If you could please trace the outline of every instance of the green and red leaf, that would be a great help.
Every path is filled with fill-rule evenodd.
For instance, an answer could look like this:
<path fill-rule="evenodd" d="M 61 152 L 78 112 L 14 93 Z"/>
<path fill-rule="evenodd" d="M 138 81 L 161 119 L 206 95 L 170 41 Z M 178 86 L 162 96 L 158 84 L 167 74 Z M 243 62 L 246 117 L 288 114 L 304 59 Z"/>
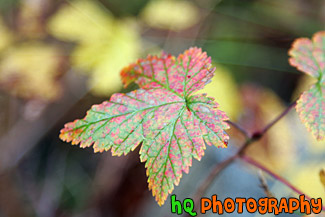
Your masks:
<path fill-rule="evenodd" d="M 141 144 L 140 159 L 146 165 L 149 186 L 159 205 L 163 205 L 168 195 L 174 190 L 174 185 L 178 185 L 183 173 L 188 173 L 193 158 L 200 160 L 204 154 L 205 144 L 220 147 L 227 147 L 228 135 L 223 131 L 230 127 L 225 122 L 228 118 L 225 113 L 217 109 L 218 105 L 213 99 L 203 94 L 196 95 L 192 94 L 209 82 L 213 75 L 214 70 L 211 66 L 211 61 L 204 52 L 197 48 L 191 48 L 176 58 L 164 53 L 160 56 L 150 56 L 146 59 L 142 59 L 122 70 L 121 74 L 123 82 L 126 86 L 132 82 L 136 82 L 140 89 L 124 94 L 119 93 L 112 95 L 110 101 L 106 101 L 99 105 L 94 105 L 87 113 L 86 118 L 66 124 L 60 135 L 62 140 L 85 147 L 93 146 L 96 153 L 111 149 L 113 155 L 127 154 Z"/>
<path fill-rule="evenodd" d="M 148 89 L 157 89 L 161 88 L 166 89 L 182 97 L 184 97 L 198 90 L 203 88 L 206 84 L 210 82 L 213 76 L 214 68 L 211 68 L 211 58 L 204 52 L 197 48 L 191 48 L 183 53 L 185 54 L 180 54 L 177 59 L 174 56 L 162 53 L 161 57 L 153 56 L 149 56 L 145 59 L 139 59 L 136 64 L 131 64 L 130 66 L 123 69 L 121 73 L 124 85 L 126 86 L 132 82 L 136 82 L 141 88 Z"/>
<path fill-rule="evenodd" d="M 315 34 L 311 40 L 307 38 L 300 38 L 294 41 L 291 49 L 289 50 L 289 54 L 291 57 L 288 62 L 293 66 L 295 66 L 299 70 L 315 78 L 324 82 L 323 78 L 322 78 L 325 72 L 325 31 L 322 31 Z"/>
<path fill-rule="evenodd" d="M 308 91 L 303 92 L 299 99 L 297 103 L 296 109 L 302 122 L 306 125 L 307 129 L 314 135 L 317 140 L 321 140 L 324 139 L 325 131 L 325 86 L 316 84 L 311 87 Z"/>
<path fill-rule="evenodd" d="M 317 140 L 322 140 L 325 136 L 325 65 L 325 31 L 322 31 L 315 34 L 311 40 L 307 38 L 302 38 L 295 40 L 289 52 L 290 57 L 289 63 L 293 66 L 311 76 L 317 79 L 317 83 L 311 87 L 308 91 L 304 91 L 297 102 L 296 109 L 302 122 L 306 125 L 307 129 L 314 135 Z"/>

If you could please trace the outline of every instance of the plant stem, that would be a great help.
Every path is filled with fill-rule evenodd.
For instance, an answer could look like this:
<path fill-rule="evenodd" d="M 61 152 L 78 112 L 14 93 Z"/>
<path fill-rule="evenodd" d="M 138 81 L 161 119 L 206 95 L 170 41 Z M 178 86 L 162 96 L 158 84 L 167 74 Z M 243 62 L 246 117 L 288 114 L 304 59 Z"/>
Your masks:
<path fill-rule="evenodd" d="M 247 131 L 236 123 L 233 122 L 229 120 L 225 122 L 229 123 L 231 125 L 244 135 L 246 140 L 250 137 Z"/>
<path fill-rule="evenodd" d="M 262 138 L 263 135 L 273 126 L 286 115 L 287 115 L 292 108 L 296 105 L 296 101 L 294 101 L 278 116 L 261 130 L 254 133 L 250 136 L 248 132 L 243 128 L 237 124 L 233 122 L 229 121 L 226 121 L 240 131 L 246 138 L 246 140 L 240 148 L 234 155 L 219 163 L 212 169 L 207 177 L 201 184 L 198 188 L 194 196 L 194 204 L 199 204 L 199 201 L 203 194 L 204 195 L 215 179 L 221 172 L 231 164 L 238 158 L 242 158 L 246 149 L 252 144 Z M 199 216 L 199 211 L 198 214 Z"/>
<path fill-rule="evenodd" d="M 262 136 L 263 135 L 275 124 L 282 118 L 289 113 L 289 112 L 292 108 L 296 106 L 297 101 L 295 101 L 291 103 L 280 115 L 267 125 L 265 127 L 261 132 Z"/>

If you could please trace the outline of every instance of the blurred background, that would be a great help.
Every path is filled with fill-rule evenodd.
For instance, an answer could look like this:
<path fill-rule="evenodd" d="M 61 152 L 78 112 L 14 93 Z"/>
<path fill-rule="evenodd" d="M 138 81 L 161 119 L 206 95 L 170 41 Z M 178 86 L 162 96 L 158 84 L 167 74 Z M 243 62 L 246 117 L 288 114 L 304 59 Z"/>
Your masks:
<path fill-rule="evenodd" d="M 138 149 L 126 156 L 112 157 L 110 152 L 94 154 L 92 148 L 81 149 L 58 139 L 59 132 L 65 123 L 84 116 L 91 105 L 107 100 L 113 92 L 127 92 L 136 88 L 135 84 L 126 90 L 122 88 L 119 73 L 120 69 L 139 58 L 151 54 L 158 54 L 163 50 L 176 56 L 191 46 L 198 46 L 208 53 L 217 69 L 213 81 L 203 91 L 214 97 L 233 122 L 237 122 L 250 132 L 260 129 L 273 119 L 314 82 L 288 64 L 288 50 L 293 40 L 299 37 L 310 37 L 318 31 L 325 29 L 325 4 L 324 0 L 127 0 L 0 0 L 0 201 L 0 217 L 45 216 L 115 217 L 171 216 L 169 199 L 161 208 L 157 205 L 147 186 L 144 164 L 139 161 Z M 325 198 L 325 191 L 319 176 L 320 170 L 325 168 L 325 143 L 315 141 L 300 122 L 295 112 L 291 111 L 288 115 L 275 125 L 261 140 L 250 147 L 248 154 L 257 161 L 283 176 L 308 195 Z M 285 186 L 239 160 L 222 173 L 216 180 L 206 196 L 217 194 L 220 199 L 228 197 L 265 197 L 259 178 L 264 176 L 273 195 L 279 198 L 285 196 L 297 196 Z M 191 197 L 200 183 L 216 163 L 232 155 L 244 139 L 236 129 L 229 129 L 231 138 L 228 149 L 208 148 L 202 162 L 194 161 L 189 173 L 184 175 L 179 186 L 173 190 L 179 200 Z M 245 217 L 260 215 L 244 213 Z"/>

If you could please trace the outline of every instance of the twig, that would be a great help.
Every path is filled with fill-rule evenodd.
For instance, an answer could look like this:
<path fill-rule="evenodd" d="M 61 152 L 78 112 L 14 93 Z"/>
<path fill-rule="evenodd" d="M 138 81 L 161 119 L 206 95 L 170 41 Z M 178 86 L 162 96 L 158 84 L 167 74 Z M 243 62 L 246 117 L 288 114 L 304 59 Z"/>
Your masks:
<path fill-rule="evenodd" d="M 246 140 L 249 138 L 250 138 L 250 137 L 247 131 L 236 123 L 233 122 L 229 120 L 225 122 L 227 122 L 228 123 L 238 130 L 239 131 L 244 135 Z"/>
<path fill-rule="evenodd" d="M 270 190 L 269 189 L 267 182 L 262 172 L 262 170 L 257 171 L 259 172 L 259 178 L 261 185 L 260 183 L 260 187 L 264 190 L 264 194 L 265 193 L 267 197 L 274 197 Z"/>

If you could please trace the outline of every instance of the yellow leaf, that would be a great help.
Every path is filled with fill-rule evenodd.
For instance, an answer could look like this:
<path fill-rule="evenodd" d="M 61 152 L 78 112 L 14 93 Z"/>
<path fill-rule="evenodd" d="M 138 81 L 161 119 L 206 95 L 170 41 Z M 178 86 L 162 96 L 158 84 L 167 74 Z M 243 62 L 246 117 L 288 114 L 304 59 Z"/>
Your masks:
<path fill-rule="evenodd" d="M 12 37 L 13 37 L 12 35 L 1 19 L 0 20 L 0 52 L 2 51 L 10 45 L 12 41 Z"/>
<path fill-rule="evenodd" d="M 178 30 L 182 30 L 190 27 L 197 23 L 199 19 L 199 13 L 197 7 L 189 1 L 181 0 L 183 1 L 173 0 L 158 0 L 154 1 L 151 1 L 143 11 L 141 16 L 144 21 L 149 25 L 156 28 Z"/>
<path fill-rule="evenodd" d="M 60 95 L 61 91 L 60 85 L 58 84 L 57 79 L 58 75 L 60 74 L 59 69 L 61 61 L 61 54 L 58 49 L 49 45 L 46 45 L 39 42 L 29 42 L 31 43 L 26 43 L 19 46 L 8 49 L 3 55 L 4 57 L 0 63 L 0 84 L 11 93 L 18 96 L 26 98 L 35 98 L 45 100 L 54 100 Z"/>
<path fill-rule="evenodd" d="M 136 59 L 138 55 L 139 45 L 139 40 L 137 34 L 130 29 L 125 24 L 121 23 L 116 25 L 114 29 L 114 34 L 110 39 L 108 43 L 99 50 L 102 54 L 99 56 L 100 60 L 91 72 L 92 75 L 89 81 L 90 86 L 94 94 L 101 95 L 107 95 L 114 92 L 122 87 L 120 76 L 120 72 L 122 68 L 129 64 Z M 76 59 L 75 60 L 77 66 L 82 63 Z M 91 56 L 89 54 L 89 59 Z"/>
<path fill-rule="evenodd" d="M 48 31 L 55 36 L 63 40 L 80 42 L 81 41 L 92 42 L 96 43 L 97 40 L 106 41 L 110 35 L 114 33 L 112 29 L 112 24 L 114 19 L 110 13 L 106 9 L 106 11 L 94 1 L 81 0 L 77 1 L 68 1 L 50 20 L 48 26 Z"/>
<path fill-rule="evenodd" d="M 71 55 L 71 59 L 72 65 L 89 74 L 89 84 L 92 92 L 98 95 L 108 95 L 123 87 L 122 86 L 119 75 L 120 70 L 138 57 L 138 53 L 140 42 L 139 36 L 137 32 L 133 27 L 131 20 L 117 20 L 108 12 L 104 10 L 101 6 L 94 1 L 73 1 L 58 11 L 51 21 L 49 27 L 50 32 L 57 37 L 63 40 L 74 41 L 78 43 Z"/>

